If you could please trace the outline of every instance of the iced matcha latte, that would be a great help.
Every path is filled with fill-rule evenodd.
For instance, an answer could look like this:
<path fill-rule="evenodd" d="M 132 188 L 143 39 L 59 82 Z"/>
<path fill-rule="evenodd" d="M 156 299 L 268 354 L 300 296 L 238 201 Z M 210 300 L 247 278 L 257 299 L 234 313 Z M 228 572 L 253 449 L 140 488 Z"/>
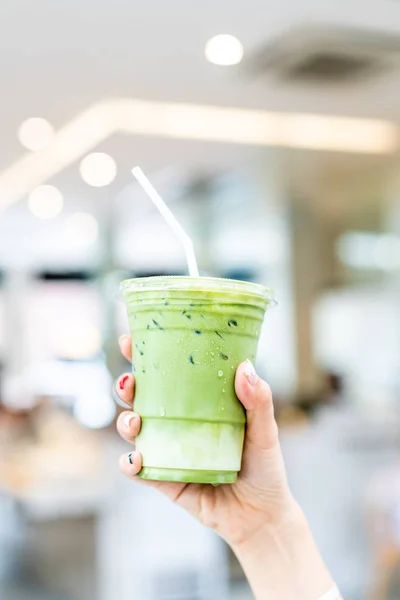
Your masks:
<path fill-rule="evenodd" d="M 236 367 L 247 358 L 254 361 L 260 332 L 266 309 L 273 300 L 271 291 L 260 285 L 244 282 L 212 278 L 170 277 L 153 277 L 123 281 L 122 287 L 127 307 L 133 344 L 133 361 L 136 379 L 135 410 L 142 417 L 142 428 L 137 440 L 137 449 L 143 455 L 143 468 L 139 476 L 145 479 L 219 484 L 235 482 L 240 469 L 244 435 L 245 413 L 233 390 Z"/>

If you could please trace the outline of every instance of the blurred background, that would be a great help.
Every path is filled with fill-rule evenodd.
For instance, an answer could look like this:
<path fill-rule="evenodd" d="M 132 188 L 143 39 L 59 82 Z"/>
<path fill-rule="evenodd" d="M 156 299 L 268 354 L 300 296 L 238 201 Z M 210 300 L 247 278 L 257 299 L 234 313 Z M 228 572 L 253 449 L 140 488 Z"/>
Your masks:
<path fill-rule="evenodd" d="M 0 600 L 245 600 L 252 597 L 238 565 L 222 541 L 155 493 L 123 479 L 118 470 L 117 457 L 127 449 L 115 432 L 116 407 L 109 392 L 114 378 L 129 367 L 119 355 L 117 337 L 127 331 L 127 320 L 118 290 L 122 277 L 186 273 L 185 259 L 178 242 L 132 177 L 131 168 L 139 163 L 192 236 L 202 273 L 261 282 L 274 288 L 280 306 L 268 314 L 259 347 L 257 370 L 272 384 L 290 483 L 312 526 L 317 542 L 346 600 L 400 598 L 400 136 L 400 4 L 396 0 L 338 1 L 331 5 L 313 0 L 266 2 L 259 0 L 105 2 L 3 0 L 0 9 L 1 114 L 0 184 Z"/>

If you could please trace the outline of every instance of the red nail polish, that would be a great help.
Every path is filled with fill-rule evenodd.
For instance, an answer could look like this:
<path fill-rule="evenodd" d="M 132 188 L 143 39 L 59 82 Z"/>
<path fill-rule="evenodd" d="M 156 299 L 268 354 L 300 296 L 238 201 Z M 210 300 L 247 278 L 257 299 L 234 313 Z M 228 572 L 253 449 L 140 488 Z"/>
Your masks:
<path fill-rule="evenodd" d="M 129 378 L 129 376 L 127 375 L 120 379 L 119 384 L 120 389 L 123 390 Z"/>

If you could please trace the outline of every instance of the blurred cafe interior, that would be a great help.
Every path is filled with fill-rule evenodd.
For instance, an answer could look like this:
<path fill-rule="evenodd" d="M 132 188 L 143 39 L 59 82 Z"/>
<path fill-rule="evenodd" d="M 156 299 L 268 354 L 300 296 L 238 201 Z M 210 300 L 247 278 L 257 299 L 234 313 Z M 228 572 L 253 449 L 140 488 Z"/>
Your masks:
<path fill-rule="evenodd" d="M 290 484 L 306 514 L 320 548 L 346 600 L 400 599 L 400 4 L 396 0 L 264 2 L 258 0 L 106 2 L 3 0 L 0 7 L 1 123 L 0 170 L 0 600 L 249 600 L 252 596 L 239 566 L 223 541 L 152 490 L 122 478 L 117 459 L 127 448 L 114 429 L 119 410 L 111 395 L 112 381 L 129 366 L 119 353 L 117 339 L 129 329 L 118 286 L 125 277 L 187 273 L 181 245 L 132 176 L 131 169 L 139 164 L 193 239 L 202 274 L 260 282 L 274 289 L 278 304 L 267 316 L 258 349 L 257 370 L 271 384 Z"/>

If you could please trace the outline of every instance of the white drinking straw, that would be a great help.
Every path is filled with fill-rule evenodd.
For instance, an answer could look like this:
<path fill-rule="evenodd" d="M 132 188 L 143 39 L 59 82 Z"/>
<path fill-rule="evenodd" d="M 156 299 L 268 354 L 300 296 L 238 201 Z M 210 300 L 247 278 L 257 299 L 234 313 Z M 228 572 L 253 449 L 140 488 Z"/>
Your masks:
<path fill-rule="evenodd" d="M 191 239 L 184 230 L 173 214 L 143 172 L 140 167 L 137 166 L 132 169 L 132 173 L 148 195 L 173 231 L 181 242 L 185 252 L 190 276 L 198 277 L 199 273 L 192 240 Z"/>

